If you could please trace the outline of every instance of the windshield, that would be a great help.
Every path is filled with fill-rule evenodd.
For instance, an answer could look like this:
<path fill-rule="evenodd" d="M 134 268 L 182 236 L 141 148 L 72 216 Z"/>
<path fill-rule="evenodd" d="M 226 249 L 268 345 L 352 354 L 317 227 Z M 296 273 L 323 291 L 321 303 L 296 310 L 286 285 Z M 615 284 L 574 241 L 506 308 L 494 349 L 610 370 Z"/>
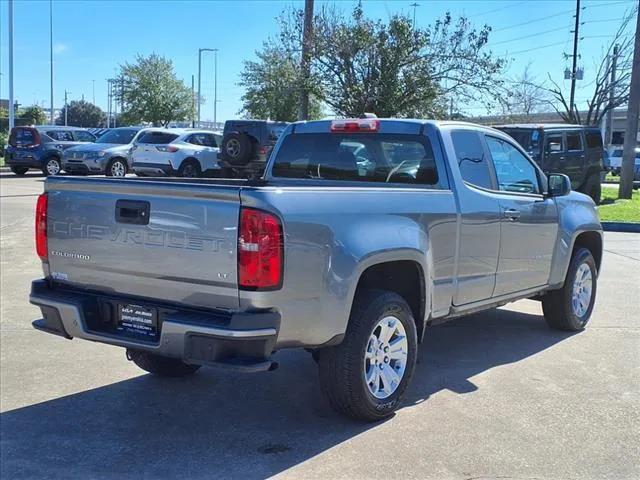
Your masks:
<path fill-rule="evenodd" d="M 97 139 L 97 143 L 118 144 L 128 144 L 132 141 L 138 130 L 134 129 L 115 129 L 107 132 L 102 135 Z"/>
<path fill-rule="evenodd" d="M 539 146 L 540 132 L 535 129 L 526 129 L 504 128 L 497 128 L 510 136 L 515 140 L 529 153 L 539 153 Z"/>

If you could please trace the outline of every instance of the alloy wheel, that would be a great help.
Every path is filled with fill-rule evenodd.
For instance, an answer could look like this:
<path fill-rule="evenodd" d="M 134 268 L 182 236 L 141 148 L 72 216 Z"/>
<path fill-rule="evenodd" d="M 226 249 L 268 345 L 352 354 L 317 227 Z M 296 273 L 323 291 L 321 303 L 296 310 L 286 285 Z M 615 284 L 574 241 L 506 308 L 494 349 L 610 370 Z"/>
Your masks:
<path fill-rule="evenodd" d="M 377 323 L 371 334 L 366 347 L 364 357 L 364 379 L 370 394 L 379 399 L 386 399 L 396 391 L 402 380 L 407 366 L 408 348 L 407 334 L 401 321 L 394 316 L 386 316 Z"/>

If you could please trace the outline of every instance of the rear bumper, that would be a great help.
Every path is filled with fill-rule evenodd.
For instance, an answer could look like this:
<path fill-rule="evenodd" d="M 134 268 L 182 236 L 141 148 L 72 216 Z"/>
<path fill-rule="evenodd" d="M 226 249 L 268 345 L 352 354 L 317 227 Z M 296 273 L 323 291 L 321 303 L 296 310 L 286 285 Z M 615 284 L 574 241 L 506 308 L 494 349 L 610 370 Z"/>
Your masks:
<path fill-rule="evenodd" d="M 132 165 L 132 169 L 134 173 L 139 173 L 144 175 L 155 176 L 159 175 L 164 176 L 169 176 L 173 175 L 174 171 L 170 164 L 152 163 L 145 163 L 137 162 Z"/>
<path fill-rule="evenodd" d="M 32 284 L 29 302 L 41 308 L 43 318 L 33 322 L 33 328 L 69 339 L 78 338 L 134 349 L 147 351 L 159 355 L 181 359 L 188 363 L 227 366 L 245 370 L 267 370 L 271 365 L 270 356 L 274 349 L 280 324 L 280 314 L 271 311 L 250 313 L 242 312 L 193 311 L 176 307 L 159 306 L 159 339 L 155 342 L 126 337 L 109 332 L 109 323 L 115 321 L 113 308 L 104 306 L 136 301 L 133 299 L 50 288 L 46 280 L 35 280 Z M 150 301 L 144 301 L 148 306 Z"/>
<path fill-rule="evenodd" d="M 43 168 L 43 163 L 38 156 L 28 155 L 24 157 L 19 158 L 15 158 L 13 154 L 9 153 L 5 153 L 5 165 L 9 167 L 39 168 L 37 169 Z"/>

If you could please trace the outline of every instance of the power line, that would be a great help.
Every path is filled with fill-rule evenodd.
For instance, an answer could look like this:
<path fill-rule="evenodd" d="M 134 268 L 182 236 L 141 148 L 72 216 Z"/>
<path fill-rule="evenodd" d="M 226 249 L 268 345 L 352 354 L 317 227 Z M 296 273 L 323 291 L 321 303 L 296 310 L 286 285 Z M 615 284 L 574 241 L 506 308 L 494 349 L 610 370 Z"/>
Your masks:
<path fill-rule="evenodd" d="M 508 8 L 512 8 L 515 6 L 525 3 L 528 1 L 524 0 L 526 1 L 522 1 L 515 3 L 510 3 L 507 5 L 494 9 L 483 12 L 478 14 L 474 14 L 473 16 L 474 18 L 497 12 L 504 10 Z"/>
<path fill-rule="evenodd" d="M 528 21 L 512 25 L 498 29 L 492 30 L 492 32 L 497 32 L 506 30 L 522 26 L 556 17 L 567 14 L 567 13 L 571 13 L 575 10 L 565 10 L 560 12 L 550 15 L 544 17 L 540 17 L 536 19 L 528 20 Z"/>
<path fill-rule="evenodd" d="M 557 28 L 556 28 L 523 36 L 518 37 L 508 40 L 493 43 L 489 42 L 489 46 L 494 46 L 521 40 L 553 32 L 562 30 L 566 30 L 565 26 Z"/>
<path fill-rule="evenodd" d="M 514 55 L 528 52 L 542 49 L 560 45 L 565 44 L 566 44 L 566 41 L 560 41 L 562 42 L 558 42 L 550 44 L 539 46 L 532 48 L 518 51 L 514 52 L 507 52 L 503 55 L 505 56 Z"/>

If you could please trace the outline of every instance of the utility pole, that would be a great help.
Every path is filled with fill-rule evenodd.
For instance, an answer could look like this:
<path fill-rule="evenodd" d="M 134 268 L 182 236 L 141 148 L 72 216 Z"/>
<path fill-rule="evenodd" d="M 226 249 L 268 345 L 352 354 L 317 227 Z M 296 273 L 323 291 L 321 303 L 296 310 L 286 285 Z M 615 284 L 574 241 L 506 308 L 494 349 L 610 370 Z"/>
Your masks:
<path fill-rule="evenodd" d="M 95 106 L 95 80 L 92 80 L 92 102 Z"/>
<path fill-rule="evenodd" d="M 627 109 L 627 115 L 620 182 L 618 195 L 620 199 L 631 199 L 634 173 L 634 164 L 635 150 L 638 133 L 640 110 L 640 7 L 637 14 L 635 38 L 629 99 Z"/>
<path fill-rule="evenodd" d="M 579 28 L 580 4 L 580 0 L 576 0 L 576 8 L 574 34 L 573 52 L 572 65 L 571 77 L 570 100 L 570 111 L 573 123 L 575 120 L 576 116 L 574 113 L 575 84 L 576 82 L 577 57 L 577 53 L 579 37 Z"/>
<path fill-rule="evenodd" d="M 611 61 L 611 70 L 609 92 L 609 104 L 610 106 L 614 105 L 615 99 L 615 86 L 616 78 L 617 62 L 617 58 L 619 54 L 619 45 L 615 44 L 613 51 L 613 55 Z M 607 117 L 606 133 L 607 131 L 606 144 L 610 145 L 612 141 L 613 131 L 613 108 L 610 108 L 607 112 L 606 119 Z"/>
<path fill-rule="evenodd" d="M 14 97 L 13 82 L 13 65 L 14 67 L 13 55 L 13 0 L 9 0 L 8 7 L 8 18 L 9 26 L 8 24 L 9 42 L 9 129 L 12 129 L 15 125 Z"/>
<path fill-rule="evenodd" d="M 195 129 L 195 89 L 194 85 L 195 79 L 195 77 L 192 73 L 191 84 L 192 101 L 191 122 L 191 127 Z"/>
<path fill-rule="evenodd" d="M 64 95 L 64 113 L 65 111 L 64 120 L 64 125 L 67 126 L 68 124 L 68 120 L 67 122 L 68 116 L 68 103 L 67 105 L 68 97 L 68 93 L 72 93 L 70 92 L 68 92 L 65 88 Z"/>
<path fill-rule="evenodd" d="M 50 50 L 50 124 L 53 125 L 55 124 L 54 113 L 54 74 L 53 51 L 53 32 L 52 9 L 52 4 L 53 0 L 50 0 Z"/>
<path fill-rule="evenodd" d="M 416 19 L 416 8 L 421 5 L 415 2 L 409 5 L 412 7 L 413 7 L 413 28 L 415 31 Z"/>
<path fill-rule="evenodd" d="M 198 53 L 198 81 L 197 116 L 198 126 L 200 126 L 201 110 L 201 102 L 202 104 L 201 97 L 201 62 L 202 52 L 207 51 L 213 51 L 211 52 L 217 51 L 217 49 L 205 48 L 199 48 Z"/>
<path fill-rule="evenodd" d="M 301 65 L 302 83 L 300 91 L 300 100 L 298 120 L 308 120 L 309 96 L 308 86 L 310 74 L 313 27 L 313 16 L 314 0 L 305 0 L 303 38 L 301 60 Z"/>

